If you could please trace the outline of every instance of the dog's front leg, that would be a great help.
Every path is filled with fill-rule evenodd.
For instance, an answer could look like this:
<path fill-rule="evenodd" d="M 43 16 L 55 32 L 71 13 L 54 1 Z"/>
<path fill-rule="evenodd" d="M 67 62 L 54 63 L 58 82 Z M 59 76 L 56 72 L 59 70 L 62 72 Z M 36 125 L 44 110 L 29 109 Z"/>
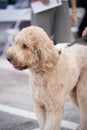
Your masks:
<path fill-rule="evenodd" d="M 46 113 L 44 107 L 37 103 L 34 103 L 34 107 L 36 115 L 38 119 L 40 130 L 44 130 L 46 117 Z"/>
<path fill-rule="evenodd" d="M 47 111 L 46 116 L 46 120 L 45 129 L 43 130 L 60 130 L 61 122 L 63 114 L 63 109 L 59 108 L 61 109 L 59 109 L 56 111 Z"/>

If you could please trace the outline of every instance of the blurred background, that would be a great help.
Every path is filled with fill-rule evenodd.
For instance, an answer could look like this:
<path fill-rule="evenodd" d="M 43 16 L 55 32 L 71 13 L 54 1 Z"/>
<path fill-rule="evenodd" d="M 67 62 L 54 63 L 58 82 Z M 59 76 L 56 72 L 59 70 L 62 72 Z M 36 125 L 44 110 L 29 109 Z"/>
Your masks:
<path fill-rule="evenodd" d="M 6 44 L 8 43 L 9 37 L 10 36 L 14 35 L 16 32 L 17 31 L 18 31 L 24 27 L 29 26 L 30 24 L 30 5 L 28 0 L 0 0 L 0 54 L 1 54 Z"/>
<path fill-rule="evenodd" d="M 0 130 L 29 130 L 33 129 L 38 128 L 38 124 L 35 118 L 32 113 L 33 111 L 32 101 L 29 95 L 29 73 L 30 72 L 26 71 L 21 72 L 14 69 L 12 67 L 7 61 L 4 54 L 4 50 L 14 42 L 13 39 L 13 38 L 17 32 L 23 28 L 31 25 L 31 11 L 30 4 L 29 0 L 0 0 Z M 70 121 L 64 123 L 63 126 L 62 130 L 75 129 L 79 121 L 79 114 L 76 107 L 70 102 L 69 98 L 67 98 L 67 102 L 66 102 L 64 115 L 63 120 Z M 79 29 L 81 25 L 85 15 L 86 15 L 86 8 L 81 1 L 77 0 L 77 8 L 78 22 L 76 26 L 72 27 L 71 28 L 74 38 L 80 37 Z M 64 124 L 67 127 L 67 128 L 64 128 Z M 30 115 L 28 112 L 31 112 Z M 70 3 L 69 6 L 70 8 Z M 87 24 L 87 19 L 86 22 Z M 29 116 L 25 116 L 28 115 L 29 115 Z"/>
<path fill-rule="evenodd" d="M 0 54 L 2 54 L 4 48 L 7 43 L 11 41 L 11 37 L 15 35 L 18 31 L 24 27 L 26 27 L 30 25 L 31 17 L 30 0 L 0 0 Z M 84 28 L 87 24 L 87 1 L 85 0 L 76 0 L 77 2 L 77 7 L 78 23 L 73 27 L 71 27 L 71 29 L 75 38 L 80 37 L 81 37 L 82 32 Z M 69 3 L 69 7 L 71 7 L 70 2 Z"/>

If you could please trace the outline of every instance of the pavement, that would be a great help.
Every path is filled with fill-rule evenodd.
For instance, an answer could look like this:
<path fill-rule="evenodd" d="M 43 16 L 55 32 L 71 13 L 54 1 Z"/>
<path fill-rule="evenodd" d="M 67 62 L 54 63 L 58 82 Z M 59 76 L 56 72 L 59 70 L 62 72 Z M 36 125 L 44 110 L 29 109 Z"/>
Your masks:
<path fill-rule="evenodd" d="M 22 112 L 29 111 L 33 111 L 32 103 L 30 102 L 32 102 L 29 95 L 28 74 L 25 72 L 18 72 L 12 68 L 12 66 L 7 62 L 5 58 L 0 57 L 0 130 L 30 130 L 38 127 L 38 125 L 37 120 L 32 119 L 28 117 L 26 117 L 24 113 L 24 116 L 19 116 L 20 111 L 23 110 L 25 110 Z M 14 108 L 18 109 L 15 111 L 13 111 L 15 110 L 11 108 Z M 18 114 L 17 111 L 19 109 Z M 9 105 L 9 110 L 8 108 Z M 12 110 L 12 114 L 11 112 Z"/>

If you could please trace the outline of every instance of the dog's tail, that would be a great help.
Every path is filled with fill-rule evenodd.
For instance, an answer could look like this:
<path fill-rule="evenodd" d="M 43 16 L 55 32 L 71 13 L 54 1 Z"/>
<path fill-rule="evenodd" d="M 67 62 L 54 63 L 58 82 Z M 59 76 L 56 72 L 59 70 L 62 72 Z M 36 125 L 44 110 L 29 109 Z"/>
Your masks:
<path fill-rule="evenodd" d="M 79 106 L 77 98 L 76 89 L 76 87 L 74 87 L 72 91 L 70 93 L 70 97 L 74 104 L 78 107 Z"/>

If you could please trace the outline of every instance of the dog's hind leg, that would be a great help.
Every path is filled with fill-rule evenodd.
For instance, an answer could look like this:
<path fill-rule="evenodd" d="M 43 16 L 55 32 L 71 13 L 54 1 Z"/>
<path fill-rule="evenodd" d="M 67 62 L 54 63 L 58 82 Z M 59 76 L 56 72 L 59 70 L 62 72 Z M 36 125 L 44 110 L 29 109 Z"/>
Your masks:
<path fill-rule="evenodd" d="M 82 73 L 80 77 L 79 81 L 77 85 L 77 98 L 80 111 L 80 126 L 79 124 L 78 130 L 87 130 L 87 70 L 86 68 L 83 72 L 82 70 Z"/>
<path fill-rule="evenodd" d="M 78 107 L 78 104 L 76 91 L 76 87 L 74 87 L 72 91 L 71 91 L 69 95 L 74 104 Z"/>

